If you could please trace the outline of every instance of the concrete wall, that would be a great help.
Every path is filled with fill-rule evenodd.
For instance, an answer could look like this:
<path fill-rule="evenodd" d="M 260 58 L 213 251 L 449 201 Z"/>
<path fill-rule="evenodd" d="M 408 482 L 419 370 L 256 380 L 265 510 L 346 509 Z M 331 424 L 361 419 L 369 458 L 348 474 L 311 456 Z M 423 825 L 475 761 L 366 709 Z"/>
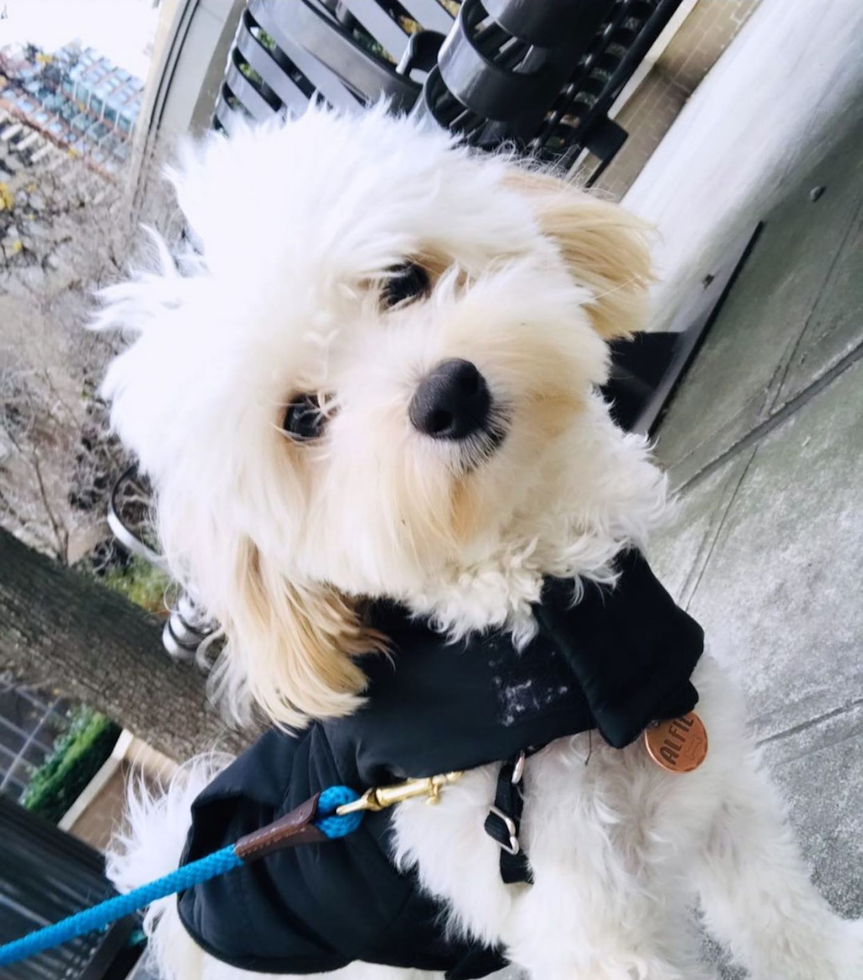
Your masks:
<path fill-rule="evenodd" d="M 168 783 L 176 768 L 177 764 L 125 730 L 121 735 L 111 755 L 61 820 L 59 826 L 98 850 L 105 850 L 117 829 L 122 826 L 128 786 L 142 784 L 154 790 Z"/>

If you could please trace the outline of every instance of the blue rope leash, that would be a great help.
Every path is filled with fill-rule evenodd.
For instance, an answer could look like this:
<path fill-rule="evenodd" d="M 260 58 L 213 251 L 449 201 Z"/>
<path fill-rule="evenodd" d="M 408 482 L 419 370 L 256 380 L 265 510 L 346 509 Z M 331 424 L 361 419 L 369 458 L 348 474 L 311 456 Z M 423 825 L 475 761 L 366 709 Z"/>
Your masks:
<path fill-rule="evenodd" d="M 230 845 L 203 858 L 179 868 L 167 875 L 123 895 L 119 895 L 4 945 L 0 946 L 0 967 L 17 962 L 91 932 L 97 931 L 161 898 L 180 892 L 231 871 L 245 863 L 234 851 L 234 845 Z M 333 786 L 323 791 L 319 797 L 315 825 L 329 840 L 344 837 L 356 830 L 362 821 L 363 812 L 359 811 L 337 816 L 336 809 L 359 798 L 357 793 L 345 786 Z"/>

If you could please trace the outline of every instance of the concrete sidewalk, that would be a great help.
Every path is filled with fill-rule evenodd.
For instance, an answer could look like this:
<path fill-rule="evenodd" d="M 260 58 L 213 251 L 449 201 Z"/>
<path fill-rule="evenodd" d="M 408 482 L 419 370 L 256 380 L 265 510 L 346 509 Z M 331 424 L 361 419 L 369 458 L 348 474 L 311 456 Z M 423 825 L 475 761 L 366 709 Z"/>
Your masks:
<path fill-rule="evenodd" d="M 784 199 L 764 215 L 766 225 L 661 428 L 656 452 L 679 491 L 680 511 L 672 527 L 658 539 L 650 557 L 664 581 L 717 642 L 719 657 L 735 671 L 751 704 L 752 723 L 772 769 L 789 799 L 791 815 L 822 890 L 843 916 L 863 916 L 863 538 L 863 131 L 857 126 L 835 135 L 833 150 L 819 165 L 802 165 L 787 178 Z M 824 187 L 816 201 L 809 192 Z"/>
<path fill-rule="evenodd" d="M 655 254 L 662 280 L 656 290 L 658 327 L 672 317 L 686 282 L 699 281 L 754 217 L 762 217 L 786 197 L 802 173 L 834 148 L 837 139 L 863 121 L 863 60 L 860 48 L 863 31 L 863 4 L 856 0 L 762 0 L 745 27 L 692 96 L 624 199 L 624 204 L 655 224 L 663 237 Z"/>

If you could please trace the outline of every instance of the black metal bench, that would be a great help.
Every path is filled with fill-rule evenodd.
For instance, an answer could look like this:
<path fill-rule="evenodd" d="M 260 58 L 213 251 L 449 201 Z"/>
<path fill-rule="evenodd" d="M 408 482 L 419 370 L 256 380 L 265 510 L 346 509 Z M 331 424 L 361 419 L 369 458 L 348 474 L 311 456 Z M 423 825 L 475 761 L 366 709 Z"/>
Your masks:
<path fill-rule="evenodd" d="M 7 798 L 0 796 L 0 944 L 57 921 L 79 910 L 116 894 L 104 873 L 104 859 L 98 852 Z M 123 952 L 125 945 L 135 925 L 135 919 L 131 917 L 116 923 L 106 931 L 85 936 L 2 969 L 3 980 L 107 980 L 125 976 L 137 956 L 134 951 Z"/>
<path fill-rule="evenodd" d="M 312 96 L 348 110 L 386 96 L 393 106 L 460 133 L 475 144 L 489 149 L 507 140 L 546 161 L 568 168 L 588 149 L 599 161 L 588 179 L 595 180 L 625 142 L 626 132 L 608 116 L 609 109 L 679 4 L 678 0 L 451 0 L 250 0 L 239 25 L 213 122 L 230 135 L 240 114 L 258 121 L 301 113 Z"/>

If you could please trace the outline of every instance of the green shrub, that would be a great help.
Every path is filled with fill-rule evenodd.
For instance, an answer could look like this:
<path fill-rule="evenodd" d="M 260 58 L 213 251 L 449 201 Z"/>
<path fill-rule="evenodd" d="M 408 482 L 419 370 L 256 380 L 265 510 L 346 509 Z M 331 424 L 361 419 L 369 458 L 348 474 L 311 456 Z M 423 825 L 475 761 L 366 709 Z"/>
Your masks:
<path fill-rule="evenodd" d="M 165 615 L 165 595 L 171 584 L 170 578 L 162 571 L 142 558 L 133 556 L 125 568 L 111 568 L 101 578 L 102 583 L 108 587 L 123 594 L 134 603 L 157 615 Z"/>
<path fill-rule="evenodd" d="M 71 727 L 56 740 L 51 753 L 34 773 L 21 801 L 24 807 L 56 823 L 70 807 L 110 755 L 121 730 L 119 726 L 103 715 L 84 706 L 73 710 Z"/>

